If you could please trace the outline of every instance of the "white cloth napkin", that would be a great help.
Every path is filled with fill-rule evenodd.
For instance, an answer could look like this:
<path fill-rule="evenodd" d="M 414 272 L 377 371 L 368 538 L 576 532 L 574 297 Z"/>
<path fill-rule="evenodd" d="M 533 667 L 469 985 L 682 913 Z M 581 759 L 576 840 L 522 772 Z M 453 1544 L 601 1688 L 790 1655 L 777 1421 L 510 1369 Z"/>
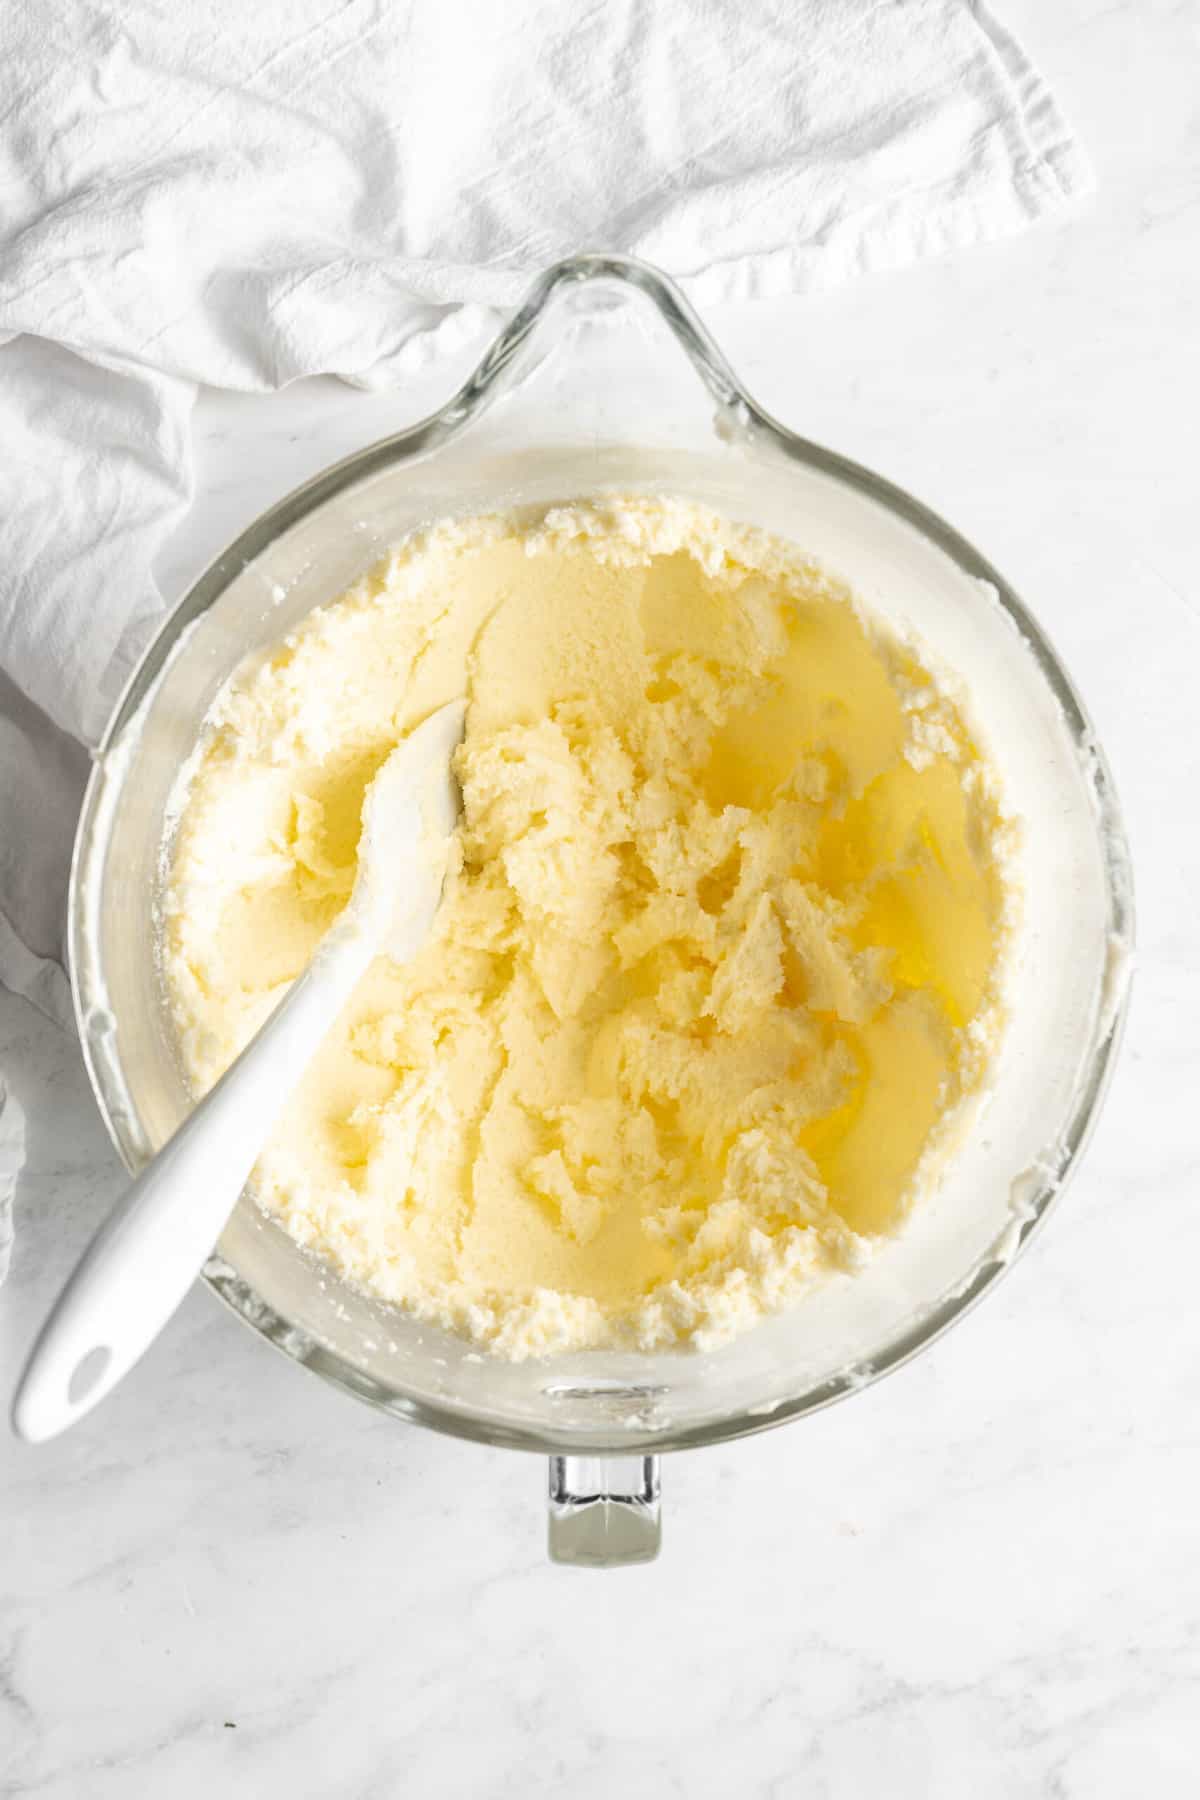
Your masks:
<path fill-rule="evenodd" d="M 191 501 L 190 412 L 198 384 L 257 391 L 322 372 L 369 384 L 402 379 L 405 359 L 484 331 L 547 261 L 578 247 L 631 251 L 673 271 L 698 303 L 806 291 L 1025 227 L 1088 186 L 1087 166 L 1046 87 L 1021 50 L 978 0 L 738 0 L 407 0 L 255 0 L 163 7 L 154 0 L 65 0 L 6 11 L 0 31 L 0 978 L 61 1019 L 67 1015 L 60 940 L 67 852 L 87 758 L 123 677 L 164 606 L 149 574 L 154 554 Z"/>

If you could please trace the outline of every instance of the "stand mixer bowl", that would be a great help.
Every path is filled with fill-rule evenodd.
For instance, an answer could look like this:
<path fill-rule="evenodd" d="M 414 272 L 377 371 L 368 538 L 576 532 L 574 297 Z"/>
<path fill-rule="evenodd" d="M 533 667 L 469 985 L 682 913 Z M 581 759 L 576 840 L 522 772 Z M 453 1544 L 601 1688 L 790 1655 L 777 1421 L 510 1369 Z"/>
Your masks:
<path fill-rule="evenodd" d="M 1077 1163 L 1104 1092 L 1123 1022 L 1132 932 L 1132 891 L 1126 843 L 1110 775 L 1084 710 L 1045 635 L 1000 575 L 953 529 L 890 482 L 789 432 L 751 400 L 677 290 L 657 272 L 622 258 L 578 257 L 547 270 L 461 390 L 438 413 L 334 466 L 258 518 L 196 583 L 146 652 L 113 715 L 85 799 L 75 851 L 68 935 L 77 1018 L 92 1088 L 116 1149 L 135 1171 L 184 1119 L 190 1104 L 154 955 L 168 795 L 217 691 L 242 658 L 284 636 L 311 608 L 335 598 L 407 533 L 434 520 L 613 491 L 682 494 L 793 541 L 844 578 L 877 613 L 923 640 L 968 688 L 973 717 L 1001 772 L 1007 808 L 1023 820 L 1025 915 L 1009 1025 L 988 1102 L 937 1190 L 863 1273 L 818 1288 L 797 1307 L 716 1351 L 642 1354 L 593 1351 L 512 1364 L 488 1357 L 342 1283 L 244 1194 L 204 1274 L 210 1286 L 261 1336 L 341 1389 L 401 1418 L 474 1440 L 550 1455 L 550 1553 L 562 1561 L 605 1563 L 647 1559 L 659 1544 L 659 1453 L 728 1440 L 797 1418 L 866 1386 L 928 1345 L 984 1295 L 1030 1240 Z"/>

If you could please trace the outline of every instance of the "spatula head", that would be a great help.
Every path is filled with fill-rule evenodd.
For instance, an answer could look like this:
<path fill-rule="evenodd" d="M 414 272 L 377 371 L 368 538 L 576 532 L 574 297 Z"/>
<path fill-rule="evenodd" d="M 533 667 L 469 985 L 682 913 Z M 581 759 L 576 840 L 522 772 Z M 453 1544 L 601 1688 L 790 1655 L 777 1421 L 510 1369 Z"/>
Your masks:
<path fill-rule="evenodd" d="M 439 708 L 405 737 L 378 770 L 364 797 L 357 877 L 349 906 L 388 953 L 400 962 L 415 954 L 429 935 L 440 899 L 452 840 L 461 810 L 461 795 L 451 762 L 464 733 L 467 702 L 460 699 Z"/>

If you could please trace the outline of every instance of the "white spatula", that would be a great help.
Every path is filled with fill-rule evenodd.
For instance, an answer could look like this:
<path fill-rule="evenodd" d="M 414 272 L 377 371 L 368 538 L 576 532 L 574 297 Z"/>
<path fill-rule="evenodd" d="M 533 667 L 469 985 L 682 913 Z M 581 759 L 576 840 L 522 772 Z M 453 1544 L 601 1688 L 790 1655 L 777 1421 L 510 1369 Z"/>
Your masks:
<path fill-rule="evenodd" d="M 397 961 L 407 961 L 426 940 L 440 901 L 449 841 L 461 807 L 450 759 L 463 734 L 466 703 L 458 700 L 436 711 L 402 741 L 381 767 L 365 795 L 356 880 L 349 902 L 271 1018 L 132 1185 L 94 1238 L 68 1281 L 29 1355 L 13 1404 L 12 1422 L 19 1436 L 36 1443 L 58 1434 L 92 1409 L 131 1369 L 171 1317 L 209 1256 L 278 1118 L 327 1032 L 371 961 L 383 949 Z"/>

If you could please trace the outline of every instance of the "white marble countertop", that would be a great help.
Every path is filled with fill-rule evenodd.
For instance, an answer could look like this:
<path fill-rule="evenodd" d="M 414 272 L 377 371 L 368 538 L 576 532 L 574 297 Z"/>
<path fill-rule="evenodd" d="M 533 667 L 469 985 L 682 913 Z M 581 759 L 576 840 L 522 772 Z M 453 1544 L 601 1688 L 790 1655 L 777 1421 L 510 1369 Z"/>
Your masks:
<path fill-rule="evenodd" d="M 0 1796 L 119 1800 L 135 1796 L 518 1796 L 533 1791 L 646 1795 L 1110 1800 L 1200 1793 L 1200 1323 L 1195 1272 L 1200 1263 L 1200 935 L 1196 833 L 1181 811 L 1200 778 L 1194 699 L 1200 654 L 1197 400 L 1200 395 L 1200 149 L 1194 12 L 1187 5 L 1004 5 L 1050 74 L 1097 162 L 1099 196 L 1074 219 L 1016 241 L 814 301 L 725 310 L 710 322 L 751 385 L 785 421 L 878 467 L 932 503 L 990 553 L 1042 615 L 1090 703 L 1126 802 L 1139 880 L 1140 974 L 1121 1068 L 1083 1170 L 1039 1241 L 985 1306 L 919 1360 L 854 1400 L 791 1428 L 665 1463 L 665 1548 L 658 1564 L 603 1576 L 545 1563 L 542 1463 L 439 1438 L 373 1415 L 271 1354 L 199 1289 L 154 1352 L 103 1410 L 67 1438 L 38 1451 L 0 1441 Z M 0 1066 L 29 1114 L 13 1271 L 0 1299 L 0 1363 L 6 1387 L 37 1320 L 123 1179 L 91 1102 L 76 1047 L 22 1002 L 0 998 Z M 425 410 L 433 388 L 369 398 L 319 382 L 268 400 L 207 399 L 198 410 L 202 481 L 194 516 L 162 565 L 172 592 L 261 507 L 338 454 Z"/>

